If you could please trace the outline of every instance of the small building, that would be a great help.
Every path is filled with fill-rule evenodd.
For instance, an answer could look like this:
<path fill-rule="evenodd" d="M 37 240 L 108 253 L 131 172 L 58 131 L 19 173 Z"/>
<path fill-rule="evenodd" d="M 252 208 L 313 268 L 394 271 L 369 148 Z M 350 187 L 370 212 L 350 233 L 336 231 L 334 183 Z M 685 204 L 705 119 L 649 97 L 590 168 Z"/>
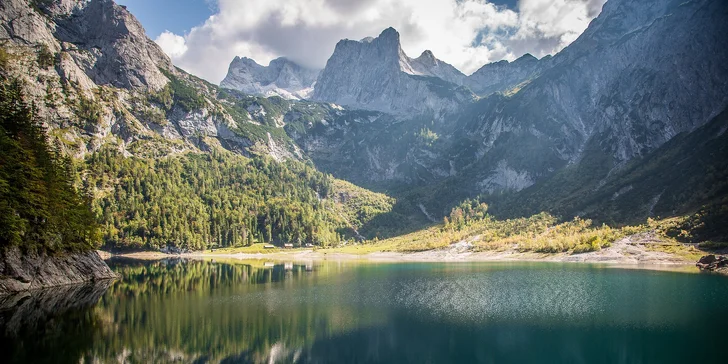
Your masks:
<path fill-rule="evenodd" d="M 284 244 L 284 248 L 288 249 L 292 249 L 294 247 L 293 244 L 287 243 L 289 244 Z"/>
<path fill-rule="evenodd" d="M 270 244 L 266 244 L 265 246 L 264 244 L 264 249 L 274 249 L 275 247 L 275 246 Z"/>
<path fill-rule="evenodd" d="M 308 244 L 305 244 L 305 247 L 309 248 L 313 248 L 314 246 L 314 245 L 310 243 L 306 243 Z"/>

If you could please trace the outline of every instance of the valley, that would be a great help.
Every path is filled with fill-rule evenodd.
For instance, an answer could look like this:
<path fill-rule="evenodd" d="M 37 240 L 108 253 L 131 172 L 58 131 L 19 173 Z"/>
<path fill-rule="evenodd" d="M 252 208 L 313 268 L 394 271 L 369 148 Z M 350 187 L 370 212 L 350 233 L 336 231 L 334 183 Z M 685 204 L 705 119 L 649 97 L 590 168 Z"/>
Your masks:
<path fill-rule="evenodd" d="M 557 54 L 539 59 L 528 54 L 514 60 L 486 64 L 469 76 L 427 51 L 413 59 L 402 50 L 400 33 L 392 27 L 364 40 L 340 40 L 323 70 L 304 67 L 282 56 L 263 67 L 250 58 L 235 57 L 220 87 L 175 67 L 127 8 L 110 1 L 12 1 L 1 4 L 0 64 L 3 86 L 20 83 L 20 101 L 46 129 L 50 147 L 67 158 L 73 186 L 88 197 L 98 233 L 92 246 L 119 254 L 142 250 L 181 253 L 218 249 L 237 249 L 265 245 L 409 252 L 446 248 L 453 244 L 471 243 L 473 251 L 511 249 L 522 252 L 574 254 L 601 249 L 632 234 L 656 232 L 649 221 L 680 221 L 678 245 L 722 247 L 727 238 L 726 111 L 728 104 L 728 58 L 719 34 L 726 34 L 726 6 L 719 1 L 699 0 L 685 2 L 610 0 L 581 36 Z M 453 213 L 474 210 L 471 200 L 487 207 L 452 229 Z M 550 233 L 576 224 L 583 237 L 549 238 Z"/>
<path fill-rule="evenodd" d="M 687 363 L 721 355 L 726 339 L 728 284 L 728 2 L 724 0 L 374 0 L 370 1 L 216 0 L 1 0 L 0 5 L 0 353 L 5 363 Z"/>

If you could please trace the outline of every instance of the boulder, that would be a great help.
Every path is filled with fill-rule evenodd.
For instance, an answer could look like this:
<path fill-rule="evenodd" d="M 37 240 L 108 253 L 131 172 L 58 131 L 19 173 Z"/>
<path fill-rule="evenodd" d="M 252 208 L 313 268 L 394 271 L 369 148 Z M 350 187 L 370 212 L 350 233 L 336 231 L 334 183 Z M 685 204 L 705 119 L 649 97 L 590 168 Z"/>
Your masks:
<path fill-rule="evenodd" d="M 728 274 L 728 257 L 724 256 L 707 255 L 700 258 L 696 265 L 700 270 L 707 271 L 717 272 L 719 273 Z"/>
<path fill-rule="evenodd" d="M 31 290 L 48 287 L 92 282 L 118 278 L 117 274 L 109 268 L 96 251 L 92 251 L 76 253 L 67 253 L 50 255 L 45 253 L 23 253 L 18 247 L 12 247 L 0 252 L 0 295 L 16 292 Z"/>

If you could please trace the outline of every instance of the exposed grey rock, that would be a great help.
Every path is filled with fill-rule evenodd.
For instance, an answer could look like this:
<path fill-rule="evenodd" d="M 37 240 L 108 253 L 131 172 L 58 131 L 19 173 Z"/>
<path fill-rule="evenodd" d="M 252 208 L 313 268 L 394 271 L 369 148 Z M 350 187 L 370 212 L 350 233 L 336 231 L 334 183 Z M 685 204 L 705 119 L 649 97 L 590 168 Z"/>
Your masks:
<path fill-rule="evenodd" d="M 278 96 L 288 99 L 307 99 L 312 91 L 320 70 L 309 69 L 301 66 L 283 57 L 272 60 L 268 66 L 262 66 L 249 58 L 235 57 L 229 67 L 228 73 L 220 84 L 221 87 L 238 90 L 247 94 L 256 95 L 267 97 L 272 96 Z"/>
<path fill-rule="evenodd" d="M 467 78 L 464 82 L 472 91 L 481 96 L 486 96 L 496 92 L 516 92 L 515 88 L 524 86 L 527 82 L 536 77 L 545 69 L 550 65 L 550 55 L 540 60 L 534 57 L 530 54 L 527 54 L 510 63 L 505 60 L 488 64 L 483 66 Z"/>
<path fill-rule="evenodd" d="M 11 247 L 0 253 L 0 295 L 15 292 L 31 290 L 48 287 L 84 283 L 118 278 L 100 257 L 96 251 L 92 251 L 81 253 L 67 253 L 56 255 L 49 255 L 45 253 L 23 253 L 18 247 Z"/>
<path fill-rule="evenodd" d="M 728 257 L 724 256 L 707 255 L 700 258 L 696 265 L 700 270 L 709 271 L 725 274 L 728 274 Z"/>
<path fill-rule="evenodd" d="M 457 71 L 451 66 L 434 58 L 429 51 L 414 61 L 408 57 L 401 48 L 399 33 L 392 28 L 387 28 L 376 38 L 362 41 L 344 40 L 337 43 L 334 53 L 328 61 L 317 82 L 312 99 L 356 108 L 380 111 L 402 115 L 411 115 L 433 113 L 438 115 L 455 111 L 461 106 L 473 100 L 474 95 L 467 89 L 438 77 L 454 80 L 460 78 Z"/>
<path fill-rule="evenodd" d="M 223 147 L 248 156 L 255 145 L 257 154 L 268 154 L 266 135 L 254 141 L 237 127 L 240 123 L 255 122 L 245 111 L 232 115 L 221 104 L 226 101 L 218 99 L 218 88 L 174 67 L 170 60 L 156 44 L 147 37 L 141 25 L 127 9 L 109 0 L 56 0 L 36 2 L 41 6 L 35 7 L 25 0 L 0 1 L 0 41 L 13 58 L 7 70 L 9 76 L 22 80 L 25 97 L 37 107 L 37 115 L 45 121 L 51 135 L 62 131 L 65 145 L 73 146 L 66 151 L 79 159 L 110 143 L 128 155 L 141 153 L 155 157 L 187 151 L 205 150 L 217 138 Z M 196 110 L 188 110 L 177 105 L 164 105 L 154 100 L 153 95 L 160 93 L 169 95 L 170 76 L 193 91 L 189 97 L 204 100 Z M 37 53 L 45 48 L 55 59 L 52 66 L 40 66 L 37 62 Z M 293 85 L 296 81 L 289 65 L 282 65 L 278 80 Z M 293 145 L 276 141 L 279 147 L 288 149 L 288 156 L 299 157 Z M 127 150 L 128 146 L 137 144 L 133 153 Z M 138 144 L 149 145 L 139 149 Z M 90 108 L 95 115 L 88 114 Z"/>
<path fill-rule="evenodd" d="M 430 50 L 425 50 L 418 58 L 412 59 L 407 59 L 408 62 L 404 62 L 404 67 L 409 66 L 409 68 L 405 68 L 405 72 L 410 74 L 437 77 L 445 81 L 458 85 L 462 85 L 466 84 L 466 76 L 453 66 L 436 58 Z"/>
<path fill-rule="evenodd" d="M 77 62 L 83 64 L 86 72 L 96 84 L 103 85 L 108 84 L 123 88 L 137 88 L 142 87 L 156 90 L 160 89 L 169 81 L 159 69 L 169 70 L 173 68 L 171 62 L 158 45 L 147 37 L 142 26 L 135 17 L 131 15 L 125 7 L 120 6 L 109 0 L 96 0 L 92 1 L 79 1 L 75 6 L 67 5 L 57 5 L 53 9 L 66 9 L 61 12 L 54 12 L 55 29 L 54 34 L 59 41 L 75 44 L 79 51 L 71 53 L 75 58 L 90 56 L 89 60 Z"/>
<path fill-rule="evenodd" d="M 517 192 L 542 181 L 590 156 L 600 156 L 610 168 L 617 168 L 636 158 L 649 154 L 680 133 L 688 133 L 707 123 L 728 106 L 728 50 L 723 44 L 728 33 L 728 2 L 716 0 L 696 0 L 681 2 L 665 0 L 609 0 L 602 12 L 578 39 L 555 56 L 539 60 L 527 55 L 513 62 L 499 62 L 485 66 L 462 82 L 485 97 L 471 104 L 461 104 L 457 111 L 435 119 L 427 126 L 440 136 L 437 147 L 425 157 L 405 135 L 416 131 L 423 125 L 414 118 L 400 122 L 413 128 L 396 127 L 394 122 L 331 125 L 311 133 L 299 142 L 314 160 L 329 162 L 330 155 L 338 156 L 342 165 L 355 165 L 364 171 L 352 171 L 373 181 L 392 180 L 430 184 L 442 178 L 440 171 L 451 171 L 476 193 Z M 321 76 L 315 92 L 316 98 L 352 107 L 413 114 L 432 108 L 405 89 L 418 90 L 413 84 L 396 81 L 403 77 L 412 77 L 418 68 L 400 51 L 396 30 L 386 30 L 379 38 L 360 41 L 341 41 Z M 423 100 L 432 100 L 424 93 Z M 607 172 L 597 178 L 606 178 Z"/>

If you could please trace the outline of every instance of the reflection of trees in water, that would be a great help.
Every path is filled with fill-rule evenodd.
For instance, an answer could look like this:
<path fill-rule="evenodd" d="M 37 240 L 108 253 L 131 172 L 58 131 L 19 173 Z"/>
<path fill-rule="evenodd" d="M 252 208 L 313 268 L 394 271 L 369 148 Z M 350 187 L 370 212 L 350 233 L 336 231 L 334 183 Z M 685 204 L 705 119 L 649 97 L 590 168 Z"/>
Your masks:
<path fill-rule="evenodd" d="M 99 299 L 110 285 L 111 281 L 104 281 L 93 284 L 55 287 L 0 297 L 0 350 L 4 362 L 35 363 L 49 362 L 54 363 L 77 362 L 84 352 L 92 345 L 93 339 L 102 327 L 99 318 L 91 308 Z"/>
<path fill-rule="evenodd" d="M 327 304 L 322 308 L 312 299 L 297 302 L 296 293 L 304 294 L 328 275 L 337 271 L 324 269 L 311 272 L 311 266 L 295 264 L 277 264 L 271 267 L 259 262 L 248 264 L 228 264 L 194 260 L 168 260 L 149 262 L 112 261 L 110 266 L 124 278 L 112 286 L 101 300 L 95 311 L 104 328 L 97 331 L 94 344 L 85 355 L 105 361 L 123 358 L 130 362 L 203 361 L 217 362 L 223 358 L 237 362 L 265 362 L 270 355 L 279 355 L 311 344 L 318 336 L 351 330 L 370 318 L 360 317 L 350 308 Z"/>
<path fill-rule="evenodd" d="M 13 362 L 96 362 L 315 362 L 580 362 L 646 361 L 651 362 L 689 362 L 693 353 L 719 348 L 724 339 L 722 322 L 728 322 L 724 308 L 728 299 L 723 277 L 647 273 L 556 265 L 510 265 L 506 268 L 459 266 L 405 265 L 359 266 L 353 270 L 339 263 L 320 264 L 310 273 L 305 266 L 290 264 L 269 267 L 261 262 L 229 264 L 198 261 L 173 260 L 152 262 L 111 262 L 115 270 L 125 276 L 102 295 L 103 289 L 65 288 L 28 297 L 17 296 L 0 301 L 0 322 L 3 358 Z"/>
<path fill-rule="evenodd" d="M 111 267 L 124 277 L 121 283 L 112 287 L 111 292 L 117 292 L 125 290 L 136 296 L 151 294 L 198 291 L 243 284 L 256 284 L 280 282 L 286 279 L 300 279 L 302 275 L 306 274 L 306 266 L 291 264 L 288 270 L 284 264 L 277 264 L 267 268 L 262 261 L 258 267 L 251 264 L 223 264 L 207 261 L 180 259 L 168 259 L 150 262 L 123 260 L 111 260 Z"/>

